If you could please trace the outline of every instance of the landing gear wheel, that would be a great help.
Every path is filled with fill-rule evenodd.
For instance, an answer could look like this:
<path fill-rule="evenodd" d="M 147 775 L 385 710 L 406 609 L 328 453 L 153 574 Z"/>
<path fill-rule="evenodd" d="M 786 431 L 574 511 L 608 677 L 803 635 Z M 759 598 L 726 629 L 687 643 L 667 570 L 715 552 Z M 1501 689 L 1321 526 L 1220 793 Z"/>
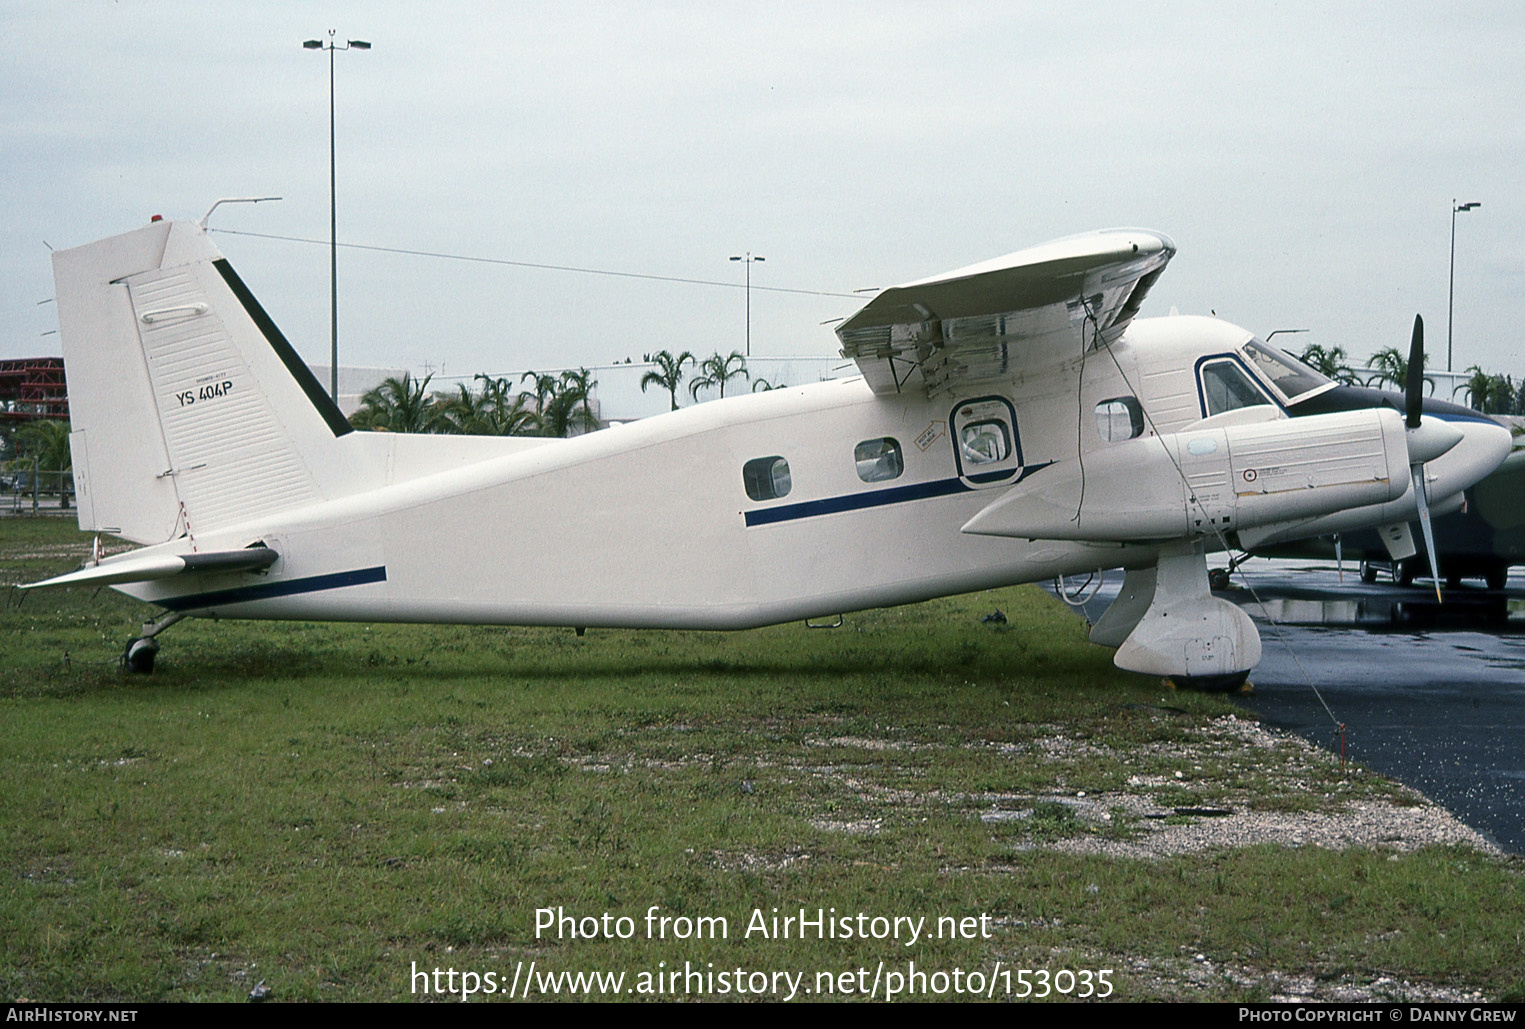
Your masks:
<path fill-rule="evenodd" d="M 1211 676 L 1171 676 L 1169 682 L 1178 689 L 1209 693 L 1220 693 L 1235 692 L 1244 687 L 1248 680 L 1249 670 L 1242 672 Z"/>
<path fill-rule="evenodd" d="M 129 641 L 123 655 L 123 664 L 129 672 L 140 674 L 151 674 L 154 668 L 155 659 L 159 648 L 157 642 L 151 637 L 140 637 Z"/>
<path fill-rule="evenodd" d="M 1360 581 L 1365 584 L 1372 584 L 1376 582 L 1377 574 L 1376 569 L 1366 561 L 1362 561 L 1360 567 Z"/>
<path fill-rule="evenodd" d="M 1500 565 L 1489 569 L 1484 577 L 1488 589 L 1492 591 L 1501 591 L 1506 587 L 1509 569 L 1508 565 Z"/>
<path fill-rule="evenodd" d="M 1231 570 L 1226 568 L 1221 569 L 1214 569 L 1209 572 L 1209 585 L 1211 590 L 1218 591 L 1227 590 L 1231 584 Z"/>
<path fill-rule="evenodd" d="M 1404 559 L 1393 563 L 1392 577 L 1395 583 L 1402 587 L 1408 587 L 1412 585 L 1415 577 L 1414 569 L 1412 560 Z"/>

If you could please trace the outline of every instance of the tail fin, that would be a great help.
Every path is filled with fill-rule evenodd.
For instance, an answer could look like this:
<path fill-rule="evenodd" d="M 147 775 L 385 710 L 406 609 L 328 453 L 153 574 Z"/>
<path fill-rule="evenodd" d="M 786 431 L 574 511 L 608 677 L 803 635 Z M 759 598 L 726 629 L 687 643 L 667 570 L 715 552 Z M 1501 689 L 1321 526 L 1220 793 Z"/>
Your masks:
<path fill-rule="evenodd" d="M 150 544 L 329 498 L 333 468 L 341 467 L 338 442 L 352 427 L 200 227 L 190 222 L 155 222 L 137 231 L 54 254 L 55 283 L 73 430 L 71 438 L 80 527 Z"/>

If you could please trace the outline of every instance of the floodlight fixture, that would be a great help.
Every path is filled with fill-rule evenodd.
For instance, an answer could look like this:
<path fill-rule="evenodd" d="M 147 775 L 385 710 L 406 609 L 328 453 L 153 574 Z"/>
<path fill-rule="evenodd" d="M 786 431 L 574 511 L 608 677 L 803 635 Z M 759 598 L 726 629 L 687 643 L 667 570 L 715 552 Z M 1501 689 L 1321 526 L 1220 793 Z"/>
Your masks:
<path fill-rule="evenodd" d="M 1457 214 L 1473 210 L 1482 206 L 1480 202 L 1469 202 L 1459 205 L 1453 197 L 1452 206 L 1449 285 L 1448 290 L 1448 327 L 1447 350 L 1447 372 L 1453 371 L 1453 342 L 1452 338 L 1454 307 L 1455 228 Z"/>
<path fill-rule="evenodd" d="M 337 331 L 338 310 L 337 299 L 337 240 L 336 217 L 336 176 L 334 52 L 342 50 L 371 50 L 371 42 L 360 40 L 349 40 L 342 46 L 335 42 L 335 30 L 328 31 L 329 41 L 325 44 L 320 38 L 302 42 L 304 49 L 326 51 L 330 53 L 330 175 L 331 197 L 331 352 L 330 389 L 333 400 L 338 403 L 338 375 L 339 365 Z"/>
<path fill-rule="evenodd" d="M 749 251 L 742 255 L 733 255 L 729 257 L 729 261 L 742 262 L 746 265 L 746 284 L 745 288 L 746 296 L 746 357 L 750 359 L 750 265 L 755 262 L 764 262 L 766 258 L 759 255 L 754 255 Z"/>

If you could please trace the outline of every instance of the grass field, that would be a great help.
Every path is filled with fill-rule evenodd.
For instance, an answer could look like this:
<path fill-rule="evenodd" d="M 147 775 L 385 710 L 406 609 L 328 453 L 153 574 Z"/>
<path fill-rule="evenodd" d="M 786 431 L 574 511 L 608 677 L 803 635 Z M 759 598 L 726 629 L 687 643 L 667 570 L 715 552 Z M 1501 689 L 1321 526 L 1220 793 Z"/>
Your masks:
<path fill-rule="evenodd" d="M 854 973 L 833 987 L 915 986 L 911 963 L 953 999 L 953 972 L 978 971 L 996 997 L 1039 982 L 1099 994 L 1101 968 L 1116 999 L 1268 999 L 1276 996 L 1525 999 L 1525 894 L 1520 863 L 1462 847 L 1300 847 L 1268 842 L 1144 858 L 1119 856 L 1130 843 L 1213 820 L 1213 811 L 1333 819 L 1362 806 L 1399 813 L 1419 801 L 1400 787 L 1290 741 L 1243 732 L 1227 699 L 1170 693 L 1160 683 L 1115 671 L 1108 652 L 1084 643 L 1083 625 L 1038 589 L 1020 588 L 852 616 L 832 631 L 793 625 L 737 634 L 216 622 L 188 621 L 169 629 L 153 676 L 127 677 L 116 658 L 149 610 L 108 590 L 9 595 L 0 623 L 3 798 L 0 815 L 0 990 L 7 1000 L 242 1000 L 262 981 L 273 1000 L 417 999 L 415 970 L 493 973 L 501 991 L 518 972 L 626 972 L 621 995 L 641 997 L 676 967 L 713 973 L 792 972 L 819 997 L 817 973 Z M 21 583 L 74 567 L 89 547 L 68 521 L 11 519 L 0 522 L 0 580 Z M 926 919 L 920 939 L 780 939 L 744 930 L 775 910 Z M 539 908 L 631 920 L 631 939 L 571 938 L 535 929 Z M 727 939 L 673 939 L 689 920 L 724 918 Z M 666 939 L 649 939 L 646 913 L 669 917 Z M 939 916 L 976 929 L 935 938 Z M 1011 620 L 1002 627 L 980 621 L 997 607 Z"/>

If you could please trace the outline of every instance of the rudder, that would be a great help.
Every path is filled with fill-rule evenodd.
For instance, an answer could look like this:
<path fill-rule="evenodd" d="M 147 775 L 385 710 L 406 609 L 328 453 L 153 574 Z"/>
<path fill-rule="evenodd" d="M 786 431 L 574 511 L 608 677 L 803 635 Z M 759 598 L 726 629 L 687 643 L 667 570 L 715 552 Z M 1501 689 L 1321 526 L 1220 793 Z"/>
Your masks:
<path fill-rule="evenodd" d="M 156 222 L 134 232 L 54 254 L 54 272 L 73 430 L 71 438 L 81 529 L 107 532 L 150 544 L 321 501 L 333 495 L 332 470 L 340 466 L 336 442 L 352 428 L 198 224 L 186 222 Z"/>

